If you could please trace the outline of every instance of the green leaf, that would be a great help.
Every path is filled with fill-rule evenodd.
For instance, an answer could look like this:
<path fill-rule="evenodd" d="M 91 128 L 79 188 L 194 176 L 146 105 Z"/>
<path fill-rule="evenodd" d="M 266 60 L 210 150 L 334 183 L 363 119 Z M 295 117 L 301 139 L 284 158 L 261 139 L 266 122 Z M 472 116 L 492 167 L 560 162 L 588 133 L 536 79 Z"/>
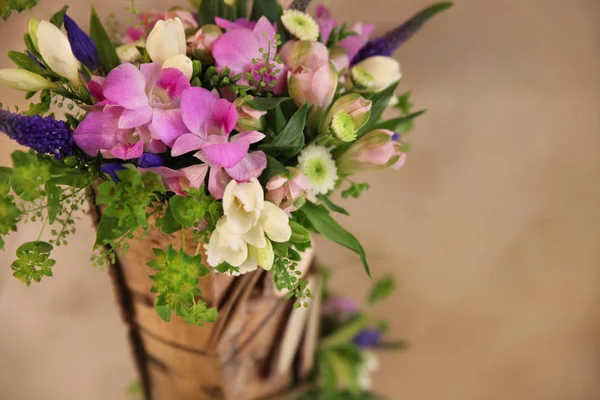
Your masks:
<path fill-rule="evenodd" d="M 70 6 L 66 5 L 65 6 L 51 17 L 50 22 L 60 29 L 62 26 L 64 22 L 64 17 L 69 7 Z"/>
<path fill-rule="evenodd" d="M 317 195 L 318 199 L 322 201 L 329 209 L 335 212 L 348 216 L 350 215 L 348 211 L 341 207 L 333 203 L 327 196 L 323 195 Z"/>
<path fill-rule="evenodd" d="M 47 204 L 48 222 L 50 225 L 53 224 L 56 219 L 56 217 L 61 208 L 61 204 L 60 203 L 62 191 L 58 186 L 48 183 L 46 185 Z"/>
<path fill-rule="evenodd" d="M 110 217 L 103 215 L 97 227 L 96 232 L 96 236 L 95 247 L 102 246 L 107 243 L 114 240 L 119 238 L 121 234 L 118 229 L 119 223 L 119 219 L 115 217 Z"/>
<path fill-rule="evenodd" d="M 43 115 L 47 113 L 50 109 L 51 102 L 52 98 L 51 92 L 48 90 L 43 90 L 40 94 L 39 103 L 31 102 L 29 109 L 25 112 L 23 114 L 28 116 Z"/>
<path fill-rule="evenodd" d="M 342 196 L 345 200 L 349 197 L 358 198 L 362 195 L 363 192 L 369 189 L 370 185 L 367 183 L 357 183 L 351 182 L 351 186 L 347 189 L 342 192 Z"/>
<path fill-rule="evenodd" d="M 95 8 L 92 5 L 90 21 L 90 35 L 97 47 L 100 59 L 104 68 L 107 73 L 121 64 L 120 62 L 114 46 L 103 26 L 101 21 L 96 12 Z"/>
<path fill-rule="evenodd" d="M 44 193 L 42 187 L 47 183 L 50 178 L 50 168 L 48 164 L 41 164 L 33 153 L 27 153 L 20 151 L 16 151 L 11 154 L 14 168 L 11 177 L 11 186 L 17 196 L 26 201 L 31 201 L 39 199 Z"/>
<path fill-rule="evenodd" d="M 406 116 L 382 122 L 376 125 L 372 130 L 381 129 L 385 129 L 390 130 L 394 132 L 397 132 L 401 130 L 403 126 L 411 122 L 416 118 L 424 114 L 428 110 L 424 109 L 410 114 Z"/>
<path fill-rule="evenodd" d="M 353 338 L 365 328 L 369 325 L 369 319 L 365 316 L 361 315 L 354 318 L 346 324 L 321 340 L 320 345 L 321 348 L 335 347 L 342 346 L 352 341 Z"/>
<path fill-rule="evenodd" d="M 178 231 L 182 228 L 182 224 L 175 218 L 172 212 L 170 207 L 168 207 L 165 213 L 162 218 L 158 221 L 158 225 L 163 233 L 168 235 L 174 233 Z"/>
<path fill-rule="evenodd" d="M 236 18 L 247 18 L 248 14 L 248 9 L 247 0 L 237 0 L 236 3 Z"/>
<path fill-rule="evenodd" d="M 396 82 L 384 90 L 365 96 L 366 99 L 372 101 L 372 106 L 369 120 L 357 134 L 358 138 L 369 132 L 378 124 L 383 114 L 394 94 L 399 82 Z"/>
<path fill-rule="evenodd" d="M 305 243 L 310 242 L 311 238 L 310 231 L 298 223 L 294 221 L 288 221 L 291 228 L 292 234 L 289 242 L 296 243 Z"/>
<path fill-rule="evenodd" d="M 286 101 L 290 99 L 289 97 L 257 97 L 251 100 L 246 100 L 246 104 L 255 109 L 259 111 L 267 111 L 275 108 L 281 103 Z"/>
<path fill-rule="evenodd" d="M 162 303 L 160 298 L 156 298 L 154 305 L 154 308 L 157 313 L 163 321 L 168 322 L 170 322 L 171 318 L 171 305 L 169 304 L 160 304 Z"/>
<path fill-rule="evenodd" d="M 51 268 L 55 265 L 55 261 L 49 258 L 53 247 L 51 244 L 41 241 L 26 242 L 18 248 L 16 252 L 18 259 L 11 264 L 11 268 L 15 277 L 29 286 L 32 279 L 36 282 L 40 282 L 43 276 L 52 277 L 52 272 Z"/>
<path fill-rule="evenodd" d="M 8 57 L 19 67 L 26 70 L 40 75 L 46 72 L 27 54 L 15 51 L 8 51 Z"/>
<path fill-rule="evenodd" d="M 368 303 L 372 305 L 391 296 L 395 289 L 396 285 L 394 279 L 390 276 L 375 282 L 368 296 Z"/>
<path fill-rule="evenodd" d="M 228 5 L 222 0 L 203 0 L 200 5 L 199 20 L 200 25 L 215 24 L 215 18 L 218 17 L 226 19 L 232 21 L 235 19 L 236 10 L 232 7 Z"/>
<path fill-rule="evenodd" d="M 0 166 L 0 186 L 9 186 L 10 188 L 10 179 L 12 175 L 12 169 L 8 167 Z"/>
<path fill-rule="evenodd" d="M 280 5 L 278 4 L 277 0 L 254 0 L 254 3 L 250 20 L 257 21 L 263 16 L 267 17 L 271 22 L 279 22 L 278 25 L 282 25 L 279 21 L 282 14 L 282 10 Z"/>
<path fill-rule="evenodd" d="M 299 153 L 305 144 L 304 129 L 306 123 L 308 112 L 308 105 L 306 104 L 294 114 L 284 129 L 275 137 L 271 143 L 260 146 L 260 148 L 270 155 L 282 155 L 288 157 L 292 157 Z"/>
<path fill-rule="evenodd" d="M 0 0 L 0 16 L 6 21 L 13 11 L 17 11 L 19 13 L 27 9 L 31 9 L 39 3 L 39 0 Z"/>
<path fill-rule="evenodd" d="M 316 231 L 330 240 L 343 246 L 353 251 L 359 255 L 365 271 L 370 278 L 371 274 L 364 249 L 358 240 L 351 234 L 347 231 L 332 218 L 324 207 L 316 205 L 310 202 L 306 202 L 304 206 L 299 210 L 309 221 Z"/>
<path fill-rule="evenodd" d="M 285 174 L 287 170 L 278 160 L 272 157 L 267 156 L 267 168 L 263 172 L 259 178 L 262 185 L 265 186 L 268 181 L 273 177 L 278 175 Z"/>

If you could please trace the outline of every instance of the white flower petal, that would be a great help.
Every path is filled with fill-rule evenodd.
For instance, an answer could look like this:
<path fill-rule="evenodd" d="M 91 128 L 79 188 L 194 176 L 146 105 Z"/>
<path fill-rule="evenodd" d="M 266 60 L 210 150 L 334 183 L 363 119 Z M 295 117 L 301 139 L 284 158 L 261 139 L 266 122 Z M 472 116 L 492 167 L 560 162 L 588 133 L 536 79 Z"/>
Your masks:
<path fill-rule="evenodd" d="M 218 230 L 215 230 L 211 235 L 209 243 L 207 249 L 207 261 L 210 266 L 215 267 L 222 263 L 223 259 L 220 252 L 219 243 L 220 236 Z"/>
<path fill-rule="evenodd" d="M 78 70 L 79 64 L 72 51 L 71 46 L 67 37 L 63 32 L 50 22 L 46 21 L 41 21 L 37 30 L 37 34 L 38 46 L 41 56 L 52 71 L 61 76 L 66 78 L 75 85 L 79 85 L 80 83 Z"/>
<path fill-rule="evenodd" d="M 264 208 L 259 219 L 259 223 L 262 227 L 267 235 L 272 241 L 279 242 L 287 242 L 291 236 L 291 229 L 289 225 L 289 218 L 286 213 L 274 204 L 267 201 L 264 204 Z"/>
<path fill-rule="evenodd" d="M 259 224 L 255 226 L 243 235 L 243 240 L 248 244 L 253 246 L 257 248 L 263 248 L 267 246 L 267 241 L 265 237 L 265 233 Z"/>

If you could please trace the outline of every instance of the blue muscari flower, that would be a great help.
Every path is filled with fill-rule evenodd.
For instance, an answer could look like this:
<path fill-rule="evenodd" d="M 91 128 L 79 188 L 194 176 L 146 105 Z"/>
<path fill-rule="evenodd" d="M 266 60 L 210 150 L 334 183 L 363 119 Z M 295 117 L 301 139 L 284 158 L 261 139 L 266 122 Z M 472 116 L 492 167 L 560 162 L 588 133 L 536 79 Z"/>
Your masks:
<path fill-rule="evenodd" d="M 165 164 L 163 159 L 160 155 L 149 153 L 144 153 L 138 158 L 137 162 L 137 166 L 141 168 L 148 168 L 164 166 Z"/>
<path fill-rule="evenodd" d="M 117 171 L 125 169 L 125 168 L 122 164 L 114 162 L 110 162 L 112 163 L 106 163 L 101 166 L 101 171 L 111 176 L 114 182 L 118 183 L 120 180 L 117 175 Z"/>
<path fill-rule="evenodd" d="M 39 153 L 53 155 L 57 159 L 61 159 L 72 154 L 75 146 L 69 126 L 64 121 L 58 121 L 51 117 L 31 116 L 27 116 L 14 113 L 4 110 L 0 110 L 0 131 L 6 133 L 10 138 L 27 147 Z"/>
<path fill-rule="evenodd" d="M 353 65 L 367 58 L 375 56 L 391 56 L 395 50 L 413 36 L 423 25 L 427 21 L 436 14 L 445 10 L 452 6 L 452 2 L 441 2 L 429 6 L 398 27 L 382 36 L 369 42 L 363 47 L 352 61 Z"/>
<path fill-rule="evenodd" d="M 64 17 L 64 24 L 67 31 L 68 38 L 72 48 L 73 53 L 77 59 L 91 70 L 97 69 L 101 66 L 101 62 L 97 48 L 91 37 L 84 32 L 76 23 L 72 18 L 65 14 Z"/>
<path fill-rule="evenodd" d="M 371 328 L 365 328 L 354 337 L 353 342 L 358 346 L 362 348 L 369 347 L 373 347 L 379 344 L 381 340 L 382 336 L 382 332 L 380 330 Z"/>

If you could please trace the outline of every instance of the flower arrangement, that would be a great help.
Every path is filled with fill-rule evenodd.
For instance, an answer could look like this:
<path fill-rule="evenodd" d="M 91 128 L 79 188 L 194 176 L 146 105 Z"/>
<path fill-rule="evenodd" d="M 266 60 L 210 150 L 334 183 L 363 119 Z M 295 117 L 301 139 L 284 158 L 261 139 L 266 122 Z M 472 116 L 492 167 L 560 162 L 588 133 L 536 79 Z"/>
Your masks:
<path fill-rule="evenodd" d="M 93 261 L 97 265 L 114 262 L 117 251 L 127 251 L 129 240 L 143 240 L 149 229 L 158 229 L 168 235 L 185 229 L 192 232 L 196 251 L 189 253 L 187 245 L 154 249 L 155 258 L 146 262 L 154 270 L 152 292 L 156 293 L 155 310 L 167 322 L 173 314 L 196 326 L 215 321 L 219 310 L 200 301 L 199 280 L 212 271 L 236 276 L 261 268 L 270 272 L 276 288 L 287 291 L 286 299 L 295 298 L 295 307 L 304 307 L 313 295 L 296 269 L 304 251 L 311 247 L 311 233 L 320 234 L 356 253 L 370 277 L 368 259 L 360 242 L 334 219 L 333 213 L 348 213 L 329 199 L 332 193 L 341 188 L 343 198 L 358 198 L 369 185 L 350 180 L 358 172 L 400 168 L 406 162 L 408 148 L 402 139 L 422 111 L 413 112 L 408 93 L 395 95 L 401 76 L 400 64 L 390 55 L 429 19 L 452 4 L 436 3 L 380 38 L 372 39 L 373 24 L 340 24 L 322 4 L 311 15 L 305 11 L 309 2 L 296 0 L 283 5 L 273 0 L 255 0 L 250 12 L 245 1 L 203 0 L 196 10 L 173 9 L 165 13 L 135 13 L 136 23 L 111 36 L 93 8 L 88 34 L 62 9 L 46 21 L 31 20 L 25 38 L 25 50 L 8 52 L 16 68 L 0 70 L 0 84 L 23 91 L 32 102 L 27 111 L 0 109 L 0 131 L 30 150 L 12 153 L 12 168 L 0 167 L 0 236 L 16 230 L 18 222 L 43 221 L 39 239 L 21 245 L 11 266 L 15 277 L 27 284 L 53 275 L 52 249 L 64 245 L 75 231 L 73 214 L 92 197 L 100 211 Z M 6 3 L 0 10 L 3 18 L 37 3 L 33 0 Z M 387 108 L 395 109 L 399 116 L 386 121 L 381 118 Z M 67 108 L 60 120 L 50 108 Z"/>

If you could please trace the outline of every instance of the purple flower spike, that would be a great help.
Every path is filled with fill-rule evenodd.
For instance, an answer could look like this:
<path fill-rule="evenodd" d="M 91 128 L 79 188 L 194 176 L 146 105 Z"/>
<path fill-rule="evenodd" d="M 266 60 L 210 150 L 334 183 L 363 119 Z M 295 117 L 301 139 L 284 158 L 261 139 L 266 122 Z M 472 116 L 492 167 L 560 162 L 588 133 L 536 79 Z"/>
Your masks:
<path fill-rule="evenodd" d="M 93 71 L 101 67 L 101 62 L 97 48 L 91 37 L 82 30 L 72 18 L 65 14 L 64 17 L 64 24 L 67 31 L 68 38 L 72 48 L 73 53 L 79 61 Z"/>
<path fill-rule="evenodd" d="M 149 168 L 160 167 L 166 165 L 163 159 L 160 155 L 149 153 L 145 153 L 137 159 L 137 166 L 141 168 Z"/>
<path fill-rule="evenodd" d="M 364 328 L 358 335 L 354 337 L 353 342 L 358 346 L 362 348 L 373 347 L 379 344 L 381 340 L 382 336 L 382 332 L 376 329 L 370 328 Z"/>
<path fill-rule="evenodd" d="M 395 29 L 387 33 L 382 37 L 373 40 L 366 44 L 352 61 L 353 66 L 363 60 L 375 56 L 391 56 L 396 49 L 418 32 L 425 22 L 437 14 L 451 7 L 453 2 L 441 2 L 429 6 Z"/>
<path fill-rule="evenodd" d="M 37 63 L 41 68 L 45 70 L 46 68 L 32 53 L 28 50 L 27 51 L 27 55 Z"/>
<path fill-rule="evenodd" d="M 114 182 L 118 183 L 120 180 L 117 175 L 117 171 L 119 171 L 125 169 L 125 167 L 121 164 L 114 162 L 110 163 L 106 163 L 101 166 L 101 171 L 106 174 L 110 175 Z"/>
<path fill-rule="evenodd" d="M 22 145 L 32 149 L 38 153 L 52 155 L 57 159 L 61 159 L 72 154 L 74 147 L 74 142 L 72 137 L 70 128 L 62 121 L 58 121 L 51 117 L 42 117 L 38 115 L 32 116 L 28 116 L 17 114 L 4 110 L 0 110 L 0 131 L 5 133 L 12 139 Z"/>

